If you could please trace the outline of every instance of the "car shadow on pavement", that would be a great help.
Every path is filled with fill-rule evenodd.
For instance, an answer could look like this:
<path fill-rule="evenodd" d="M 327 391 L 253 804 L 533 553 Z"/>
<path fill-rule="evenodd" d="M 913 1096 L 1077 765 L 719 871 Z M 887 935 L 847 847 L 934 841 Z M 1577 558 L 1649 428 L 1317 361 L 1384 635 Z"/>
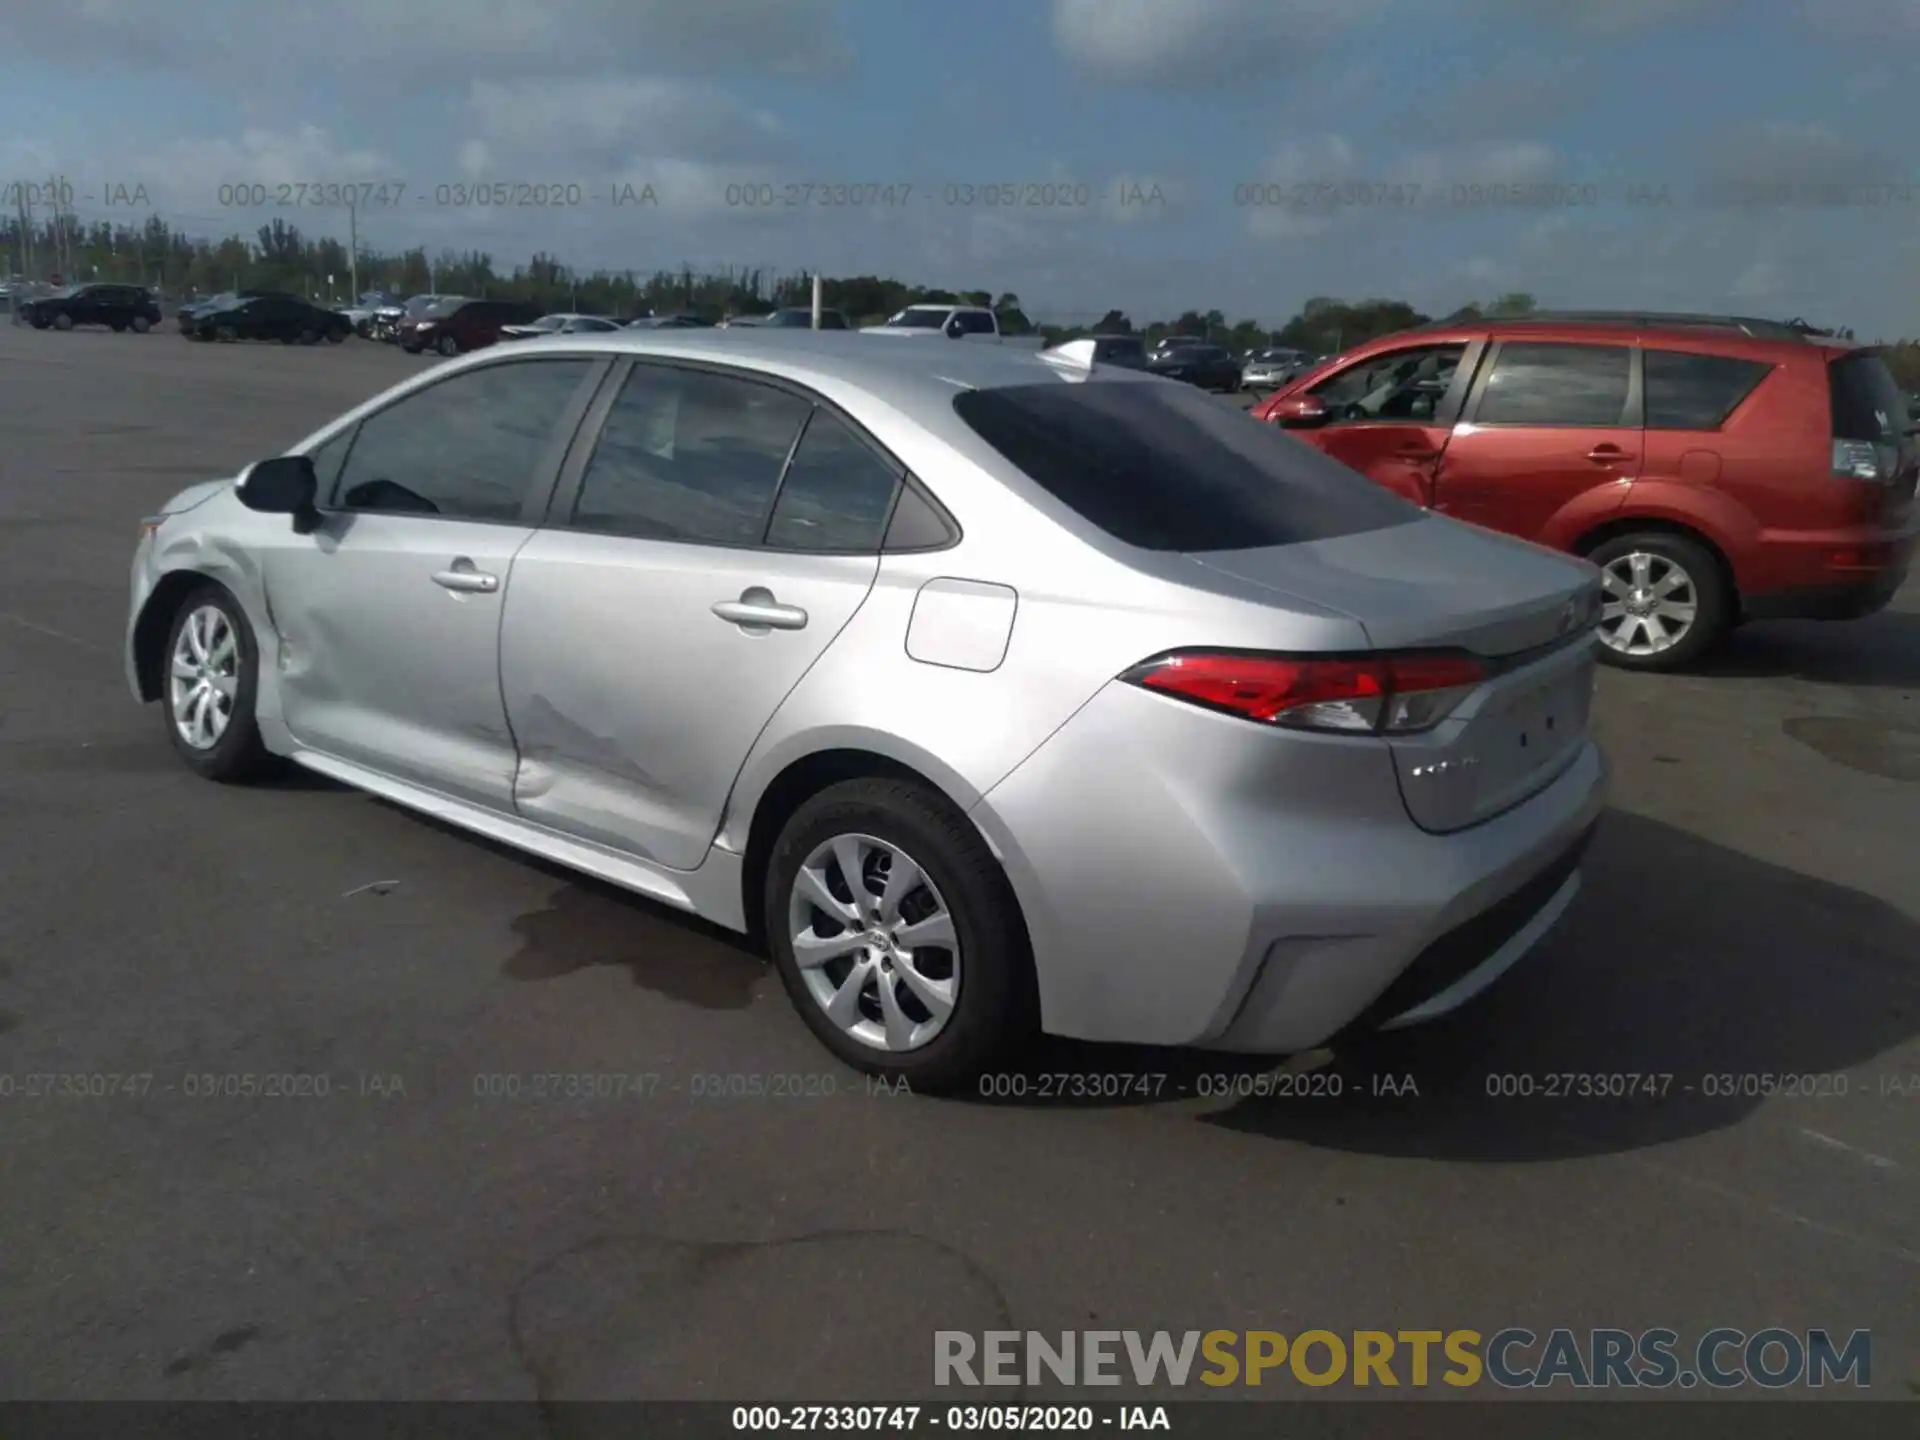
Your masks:
<path fill-rule="evenodd" d="M 1235 1130 L 1353 1152 L 1473 1161 L 1545 1160 L 1635 1150 L 1732 1126 L 1775 1096 L 1816 1118 L 1826 1106 L 1902 1103 L 1882 1098 L 1892 1067 L 1874 1063 L 1920 1030 L 1920 924 L 1877 898 L 1758 860 L 1646 817 L 1613 810 L 1604 821 L 1586 865 L 1584 893 L 1540 949 L 1474 1003 L 1430 1025 L 1373 1036 L 1334 1057 L 1316 1094 L 1239 1100 L 1206 1120 Z"/>
<path fill-rule="evenodd" d="M 1840 622 L 1762 622 L 1735 630 L 1720 647 L 1701 658 L 1693 673 L 1705 678 L 1795 678 L 1820 683 L 1900 689 L 1920 689 L 1920 612 L 1887 610 L 1861 620 Z"/>

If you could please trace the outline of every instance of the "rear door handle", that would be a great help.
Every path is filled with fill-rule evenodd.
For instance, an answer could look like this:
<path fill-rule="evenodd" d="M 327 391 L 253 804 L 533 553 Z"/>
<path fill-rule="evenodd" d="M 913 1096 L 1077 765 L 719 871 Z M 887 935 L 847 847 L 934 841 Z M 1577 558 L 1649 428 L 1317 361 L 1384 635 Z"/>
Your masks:
<path fill-rule="evenodd" d="M 460 557 L 453 561 L 449 568 L 435 573 L 431 577 L 434 583 L 450 591 L 462 593 L 495 593 L 499 587 L 499 579 L 496 575 L 480 572 L 470 559 Z"/>
<path fill-rule="evenodd" d="M 1427 462 L 1439 458 L 1441 451 L 1434 449 L 1417 446 L 1407 446 L 1394 451 L 1395 458 L 1410 462 Z"/>
<path fill-rule="evenodd" d="M 1632 460 L 1634 456 L 1617 446 L 1603 444 L 1588 452 L 1588 459 L 1596 463 L 1612 463 Z"/>
<path fill-rule="evenodd" d="M 735 601 L 720 601 L 711 607 L 712 613 L 750 633 L 764 633 L 771 629 L 796 630 L 804 628 L 808 622 L 808 614 L 804 609 L 779 603 L 770 590 L 763 587 L 750 587 Z"/>

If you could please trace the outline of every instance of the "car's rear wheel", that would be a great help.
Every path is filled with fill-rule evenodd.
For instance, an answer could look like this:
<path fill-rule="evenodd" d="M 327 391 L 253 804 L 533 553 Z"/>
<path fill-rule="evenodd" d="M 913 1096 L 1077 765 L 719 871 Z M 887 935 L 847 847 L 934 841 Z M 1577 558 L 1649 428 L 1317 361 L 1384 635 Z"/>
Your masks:
<path fill-rule="evenodd" d="M 339 344 L 344 342 L 347 338 L 349 333 L 347 329 L 337 327 L 327 332 L 326 338 L 329 343 Z"/>
<path fill-rule="evenodd" d="M 236 343 L 239 337 L 236 328 L 227 324 L 215 328 L 215 339 L 222 343 Z"/>
<path fill-rule="evenodd" d="M 222 783 L 237 783 L 269 771 L 276 762 L 261 740 L 254 716 L 258 677 L 257 646 L 240 605 L 225 588 L 210 582 L 189 594 L 176 613 L 168 635 L 162 686 L 168 735 L 177 753 L 198 775 Z"/>
<path fill-rule="evenodd" d="M 1684 536 L 1663 532 L 1646 532 L 1612 537 L 1590 552 L 1587 558 L 1602 570 L 1603 600 L 1599 629 L 1602 661 L 1622 669 L 1675 670 L 1693 662 L 1724 635 L 1730 624 L 1733 597 L 1718 562 L 1705 548 Z"/>
<path fill-rule="evenodd" d="M 298 337 L 299 344 L 310 346 L 320 343 L 322 337 L 321 332 L 310 327 L 300 330 Z"/>
<path fill-rule="evenodd" d="M 955 1090 L 972 1082 L 1035 1033 L 1037 1012 L 1025 929 L 1007 879 L 974 825 L 936 793 L 907 781 L 870 779 L 835 784 L 806 802 L 788 821 L 774 847 L 767 870 L 764 917 L 769 946 L 787 992 L 815 1036 L 850 1066 L 927 1091 Z"/>
<path fill-rule="evenodd" d="M 70 331 L 74 325 L 74 321 L 70 315 L 63 313 L 56 315 L 52 321 L 53 328 L 62 331 Z"/>
<path fill-rule="evenodd" d="M 150 333 L 151 321 L 145 316 L 135 316 L 130 323 L 133 332 L 140 334 Z"/>
<path fill-rule="evenodd" d="M 460 353 L 460 346 L 458 341 L 453 335 L 442 335 L 438 340 L 436 348 L 441 355 L 450 358 L 456 356 Z"/>

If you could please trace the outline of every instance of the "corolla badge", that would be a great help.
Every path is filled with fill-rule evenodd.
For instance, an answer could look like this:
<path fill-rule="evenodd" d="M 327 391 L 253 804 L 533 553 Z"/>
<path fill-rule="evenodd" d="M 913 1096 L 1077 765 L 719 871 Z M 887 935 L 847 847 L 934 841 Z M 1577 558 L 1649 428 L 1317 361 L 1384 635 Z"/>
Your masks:
<path fill-rule="evenodd" d="M 1469 754 L 1463 757 L 1438 761 L 1411 767 L 1411 776 L 1416 779 L 1433 778 L 1448 774 L 1458 774 L 1478 766 L 1480 760 L 1477 756 Z"/>

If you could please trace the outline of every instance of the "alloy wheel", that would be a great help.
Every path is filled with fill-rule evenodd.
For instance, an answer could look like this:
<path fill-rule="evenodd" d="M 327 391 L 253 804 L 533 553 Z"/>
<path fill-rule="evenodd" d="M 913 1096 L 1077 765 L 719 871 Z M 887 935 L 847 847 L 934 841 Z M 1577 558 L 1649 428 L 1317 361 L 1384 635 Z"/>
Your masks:
<path fill-rule="evenodd" d="M 239 683 L 239 653 L 236 632 L 227 614 L 214 604 L 196 607 L 179 630 L 170 661 L 169 702 L 173 723 L 182 740 L 196 750 L 211 750 L 220 742 L 231 720 Z"/>
<path fill-rule="evenodd" d="M 1639 657 L 1662 653 L 1682 641 L 1695 625 L 1700 599 L 1694 580 L 1682 566 L 1668 556 L 1637 549 L 1609 561 L 1602 571 L 1604 597 L 1598 631 L 1604 644 L 1619 653 Z"/>
<path fill-rule="evenodd" d="M 866 834 L 842 834 L 817 845 L 800 868 L 791 887 L 788 921 L 792 954 L 808 992 L 835 1027 L 872 1049 L 896 1054 L 922 1049 L 942 1032 L 955 1011 L 961 980 L 960 944 L 950 910 L 925 870 L 898 846 Z"/>

